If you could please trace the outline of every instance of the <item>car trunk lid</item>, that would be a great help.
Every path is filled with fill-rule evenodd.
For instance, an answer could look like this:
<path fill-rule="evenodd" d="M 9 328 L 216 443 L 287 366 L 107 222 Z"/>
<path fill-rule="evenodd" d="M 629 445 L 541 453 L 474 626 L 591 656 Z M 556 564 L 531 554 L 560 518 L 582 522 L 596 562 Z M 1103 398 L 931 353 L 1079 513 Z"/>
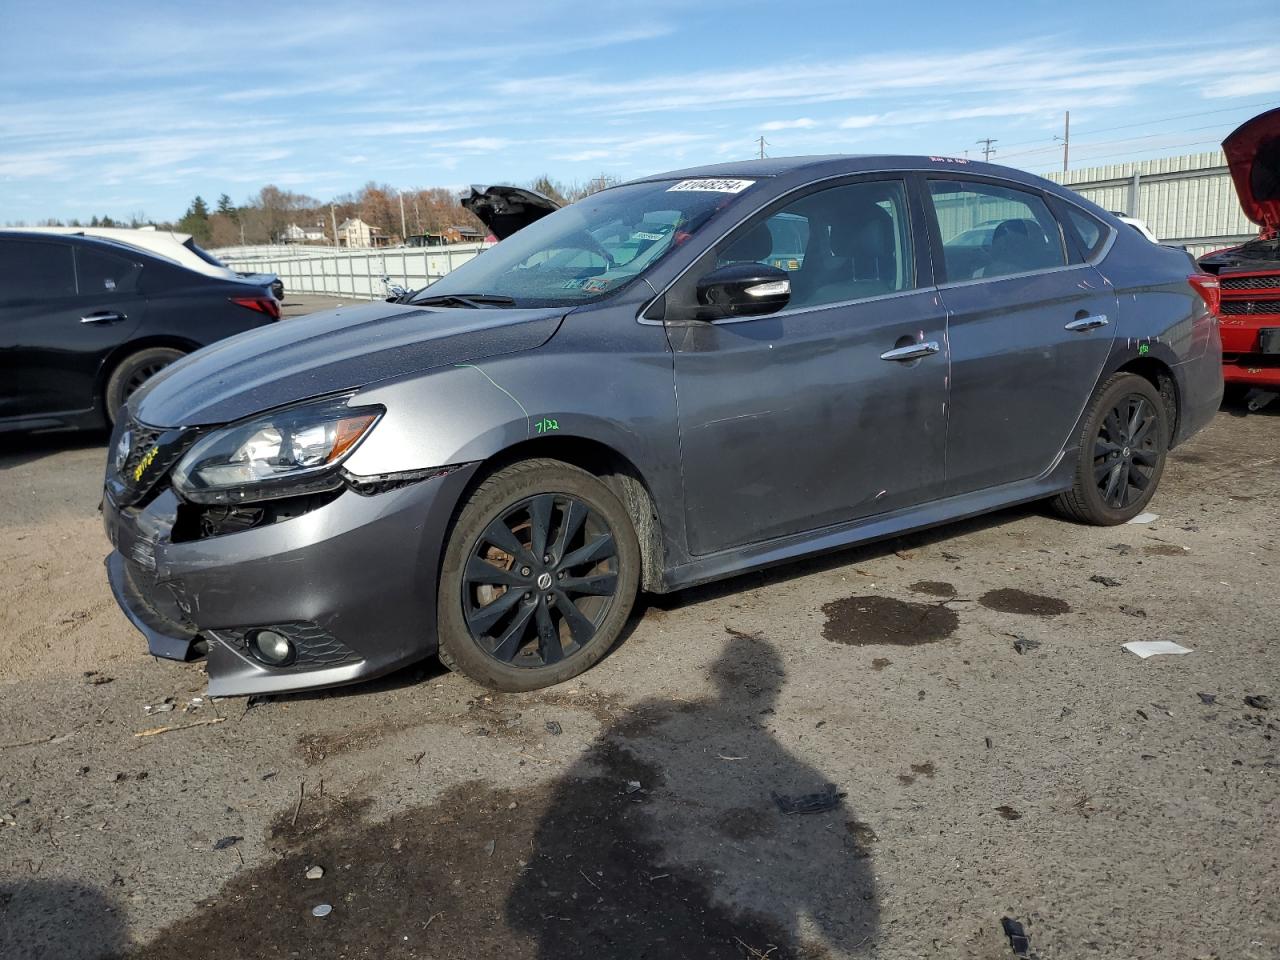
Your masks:
<path fill-rule="evenodd" d="M 560 208 L 558 203 L 545 195 L 529 189 L 500 185 L 490 186 L 472 185 L 470 194 L 461 198 L 461 205 L 479 219 L 499 241 Z"/>

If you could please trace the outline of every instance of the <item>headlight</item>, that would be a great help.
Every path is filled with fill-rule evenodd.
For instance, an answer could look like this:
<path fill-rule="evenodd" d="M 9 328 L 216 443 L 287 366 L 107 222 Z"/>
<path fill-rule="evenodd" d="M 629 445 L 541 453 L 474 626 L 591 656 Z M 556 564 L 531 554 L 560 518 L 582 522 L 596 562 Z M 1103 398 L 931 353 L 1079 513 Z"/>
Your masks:
<path fill-rule="evenodd" d="M 287 408 L 217 430 L 194 444 L 175 469 L 172 482 L 179 495 L 192 502 L 218 504 L 261 501 L 332 489 L 342 484 L 336 468 L 351 453 L 384 412 L 382 407 L 348 407 L 346 396 Z"/>

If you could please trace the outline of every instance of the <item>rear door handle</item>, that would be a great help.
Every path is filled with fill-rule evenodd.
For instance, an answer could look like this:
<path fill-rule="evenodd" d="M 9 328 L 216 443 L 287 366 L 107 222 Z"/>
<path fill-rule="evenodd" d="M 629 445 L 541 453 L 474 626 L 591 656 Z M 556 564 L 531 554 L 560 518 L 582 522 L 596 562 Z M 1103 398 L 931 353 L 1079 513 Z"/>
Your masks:
<path fill-rule="evenodd" d="M 882 360 L 893 361 L 909 361 L 938 353 L 941 349 L 937 341 L 926 341 L 888 350 L 880 355 Z"/>
<path fill-rule="evenodd" d="M 1102 314 L 1087 316 L 1075 320 L 1066 324 L 1064 329 L 1074 332 L 1083 332 L 1102 327 L 1109 323 L 1107 316 Z"/>
<path fill-rule="evenodd" d="M 127 315 L 119 312 L 101 312 L 85 315 L 80 318 L 81 324 L 97 324 L 119 322 L 127 319 Z"/>

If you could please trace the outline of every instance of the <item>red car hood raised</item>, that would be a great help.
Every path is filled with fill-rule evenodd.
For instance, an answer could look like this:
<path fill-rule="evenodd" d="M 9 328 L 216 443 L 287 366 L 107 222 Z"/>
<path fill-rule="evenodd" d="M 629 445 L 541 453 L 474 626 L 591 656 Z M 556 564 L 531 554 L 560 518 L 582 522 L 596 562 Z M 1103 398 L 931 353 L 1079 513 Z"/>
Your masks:
<path fill-rule="evenodd" d="M 1241 125 L 1224 140 L 1222 145 L 1245 215 L 1263 227 L 1264 235 L 1280 232 L 1280 107 L 1254 117 Z"/>

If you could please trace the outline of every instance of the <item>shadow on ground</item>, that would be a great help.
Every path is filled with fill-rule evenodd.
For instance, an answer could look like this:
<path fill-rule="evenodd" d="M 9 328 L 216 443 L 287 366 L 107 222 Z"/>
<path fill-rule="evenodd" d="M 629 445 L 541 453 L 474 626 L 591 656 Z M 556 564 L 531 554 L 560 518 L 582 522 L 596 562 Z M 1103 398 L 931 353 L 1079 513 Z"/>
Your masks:
<path fill-rule="evenodd" d="M 102 430 L 60 431 L 32 434 L 24 433 L 0 434 L 0 471 L 24 465 L 62 452 L 104 447 L 109 437 L 108 431 Z"/>
<path fill-rule="evenodd" d="M 82 955 L 86 943 L 98 946 L 105 956 L 116 955 L 125 948 L 125 927 L 121 910 L 107 895 L 93 887 L 61 881 L 45 881 L 32 878 L 30 882 L 0 883 L 0 957 L 15 960 L 61 960 L 66 957 Z"/>
<path fill-rule="evenodd" d="M 869 853 L 874 835 L 841 800 L 821 812 L 785 815 L 771 795 L 802 796 L 826 790 L 825 776 L 777 742 L 766 726 L 785 675 L 773 646 L 756 636 L 737 635 L 712 668 L 717 695 L 699 702 L 642 701 L 605 729 L 568 773 L 540 785 L 508 791 L 474 781 L 452 789 L 428 805 L 399 811 L 385 821 L 369 822 L 372 799 L 326 797 L 280 813 L 270 836 L 276 860 L 242 872 L 219 893 L 133 955 L 137 958 L 275 956 L 532 958 L 564 960 L 611 958 L 816 958 L 828 956 L 828 947 L 847 954 L 874 940 L 879 916 Z M 303 878 L 313 864 L 325 868 L 318 881 Z M 333 907 L 323 919 L 311 912 L 320 903 Z"/>

